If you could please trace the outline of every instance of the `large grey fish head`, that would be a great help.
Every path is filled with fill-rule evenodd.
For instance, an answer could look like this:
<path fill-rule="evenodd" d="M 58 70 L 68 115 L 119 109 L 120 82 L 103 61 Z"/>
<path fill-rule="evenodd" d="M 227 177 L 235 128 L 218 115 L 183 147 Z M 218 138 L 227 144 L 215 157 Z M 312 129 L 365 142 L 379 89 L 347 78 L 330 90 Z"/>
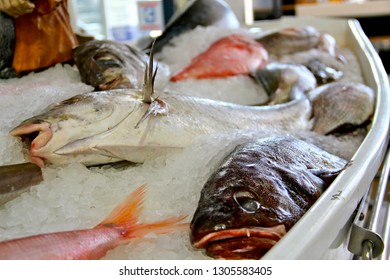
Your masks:
<path fill-rule="evenodd" d="M 20 137 L 25 144 L 31 161 L 41 167 L 47 162 L 52 163 L 57 165 L 72 162 L 72 160 L 82 162 L 83 160 L 77 157 L 86 157 L 93 151 L 94 147 L 88 144 L 88 140 L 99 137 L 100 135 L 109 133 L 132 114 L 142 103 L 142 93 L 134 90 L 115 90 L 107 91 L 93 92 L 75 96 L 60 103 L 52 105 L 41 114 L 28 119 L 10 131 L 11 136 Z M 136 121 L 137 117 L 133 119 Z"/>
<path fill-rule="evenodd" d="M 75 48 L 74 53 L 74 59 L 81 75 L 82 81 L 93 86 L 97 90 L 104 90 L 116 88 L 140 88 L 142 85 L 144 73 L 148 56 L 140 51 L 126 44 L 114 41 L 106 40 L 91 40 Z"/>

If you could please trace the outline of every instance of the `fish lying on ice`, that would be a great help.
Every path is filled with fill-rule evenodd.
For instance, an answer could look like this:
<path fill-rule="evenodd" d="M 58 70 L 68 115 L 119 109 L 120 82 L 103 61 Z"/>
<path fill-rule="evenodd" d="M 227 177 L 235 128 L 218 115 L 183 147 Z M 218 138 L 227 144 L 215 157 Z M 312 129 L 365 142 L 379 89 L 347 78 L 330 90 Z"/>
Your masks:
<path fill-rule="evenodd" d="M 184 217 L 170 218 L 152 223 L 139 223 L 138 219 L 143 201 L 145 191 L 145 187 L 139 187 L 120 205 L 116 208 L 100 223 L 92 229 L 78 230 L 43 234 L 0 242 L 0 259 L 4 260 L 8 259 L 23 259 L 27 260 L 40 259 L 60 259 L 65 260 L 74 259 L 99 259 L 105 255 L 107 251 L 127 242 L 131 239 L 141 237 L 149 233 L 163 234 L 179 228 L 187 227 L 189 224 L 177 224 L 184 219 Z"/>
<path fill-rule="evenodd" d="M 222 162 L 220 166 L 209 178 L 202 190 L 198 205 L 191 222 L 190 240 L 194 247 L 206 250 L 206 254 L 214 258 L 233 259 L 259 259 L 286 234 L 289 229 L 299 220 L 331 183 L 338 174 L 346 167 L 347 161 L 326 152 L 313 145 L 289 136 L 276 136 L 238 145 Z"/>
<path fill-rule="evenodd" d="M 100 164 L 126 160 L 133 162 L 142 162 L 149 158 L 155 157 L 165 152 L 188 146 L 198 136 L 219 132 L 240 129 L 250 129 L 271 128 L 290 131 L 310 129 L 311 106 L 309 100 L 298 100 L 281 105 L 255 107 L 239 105 L 192 97 L 156 92 L 157 98 L 152 98 L 153 91 L 153 67 L 152 63 L 145 75 L 144 89 L 131 89 L 94 92 L 76 96 L 50 108 L 46 112 L 25 121 L 11 131 L 11 135 L 21 137 L 29 145 L 31 162 L 43 167 L 46 161 L 53 164 L 66 164 L 72 162 L 79 162 L 88 165 Z"/>
<path fill-rule="evenodd" d="M 314 125 L 312 130 L 321 134 L 327 134 L 339 129 L 345 129 L 348 127 L 355 127 L 363 124 L 369 121 L 374 112 L 375 98 L 373 90 L 364 84 L 358 83 L 335 82 L 318 87 L 308 94 L 313 106 Z"/>
<path fill-rule="evenodd" d="M 160 52 L 164 46 L 170 43 L 171 39 L 178 36 L 183 33 L 191 30 L 198 26 L 208 26 L 212 25 L 217 27 L 230 28 L 238 28 L 240 25 L 238 20 L 235 14 L 224 0 L 193 0 L 188 2 L 187 6 L 181 10 L 178 10 L 172 17 L 159 37 L 157 37 L 153 48 L 153 52 Z M 151 44 L 145 49 L 149 49 L 153 46 Z"/>
<path fill-rule="evenodd" d="M 336 54 L 335 53 L 336 41 L 331 35 L 327 34 L 321 34 L 318 30 L 311 26 L 304 26 L 300 27 L 294 27 L 281 29 L 274 32 L 270 32 L 260 36 L 256 40 L 262 44 L 266 48 L 269 53 L 278 57 L 284 55 L 307 50 L 314 48 L 318 48 L 332 55 Z"/>
<path fill-rule="evenodd" d="M 192 59 L 191 63 L 186 67 L 171 77 L 171 81 L 175 82 L 184 79 L 193 78 L 197 79 L 223 77 L 244 74 L 249 74 L 263 67 L 268 61 L 268 54 L 261 44 L 247 36 L 240 34 L 231 34 L 233 35 L 226 36 L 215 42 L 205 51 Z"/>
<path fill-rule="evenodd" d="M 273 62 L 268 64 L 263 68 L 256 71 L 252 74 L 255 80 L 262 84 L 266 91 L 270 96 L 269 104 L 278 104 L 297 99 L 306 98 L 308 92 L 312 90 L 316 87 L 316 80 L 313 74 L 303 65 Z"/>
<path fill-rule="evenodd" d="M 37 184 L 42 181 L 43 181 L 43 177 L 41 168 L 34 164 L 30 163 L 23 163 L 12 165 L 0 166 L 0 205 L 14 198 L 24 191 L 28 190 L 30 186 Z"/>
<path fill-rule="evenodd" d="M 318 84 L 320 85 L 332 82 L 337 81 L 343 77 L 343 72 L 331 67 L 326 65 L 318 59 L 310 59 L 305 65 L 314 75 L 316 79 Z"/>
<path fill-rule="evenodd" d="M 149 59 L 148 55 L 141 51 L 124 43 L 110 40 L 92 40 L 78 46 L 74 51 L 74 60 L 80 74 L 82 81 L 92 86 L 97 90 L 105 90 L 121 88 L 141 88 L 144 78 L 145 66 Z M 168 66 L 160 62 L 158 66 L 159 70 L 156 79 L 156 88 L 162 88 L 168 82 L 170 73 Z"/>

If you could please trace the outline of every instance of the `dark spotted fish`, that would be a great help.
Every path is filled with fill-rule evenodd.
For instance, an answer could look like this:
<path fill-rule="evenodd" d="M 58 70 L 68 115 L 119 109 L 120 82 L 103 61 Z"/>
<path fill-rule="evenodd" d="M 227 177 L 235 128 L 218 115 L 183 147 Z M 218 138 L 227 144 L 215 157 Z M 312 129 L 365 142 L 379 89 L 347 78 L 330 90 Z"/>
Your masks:
<path fill-rule="evenodd" d="M 363 125 L 369 121 L 374 111 L 375 99 L 374 93 L 372 89 L 360 83 L 336 82 L 324 85 L 317 88 L 310 93 L 310 98 L 313 107 L 314 125 L 312 129 L 314 131 L 323 134 L 328 134 L 337 130 L 341 131 Z"/>
<path fill-rule="evenodd" d="M 75 48 L 74 53 L 74 59 L 80 73 L 82 81 L 92 86 L 97 90 L 104 90 L 124 88 L 141 88 L 144 80 L 144 75 L 146 64 L 149 60 L 149 56 L 137 49 L 126 44 L 120 42 L 108 40 L 91 40 Z M 169 71 L 168 67 L 160 63 L 157 78 L 157 83 L 166 83 L 168 80 Z"/>
<path fill-rule="evenodd" d="M 342 170 L 346 167 L 347 161 L 331 154 L 313 145 L 289 136 L 275 136 L 239 145 L 222 162 L 220 166 L 208 180 L 202 190 L 198 206 L 192 220 L 190 237 L 192 245 L 196 248 L 205 249 L 206 254 L 214 258 L 233 259 L 259 259 L 275 244 L 282 238 L 285 234 L 305 213 L 314 203 Z"/>

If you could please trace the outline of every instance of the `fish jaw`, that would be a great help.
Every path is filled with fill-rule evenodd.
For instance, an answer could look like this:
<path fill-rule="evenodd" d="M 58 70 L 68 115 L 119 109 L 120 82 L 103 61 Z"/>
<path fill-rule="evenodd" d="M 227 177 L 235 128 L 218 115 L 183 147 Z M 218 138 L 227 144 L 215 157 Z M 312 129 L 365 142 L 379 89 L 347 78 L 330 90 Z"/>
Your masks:
<path fill-rule="evenodd" d="M 50 128 L 50 124 L 46 122 L 35 124 L 28 124 L 17 127 L 10 132 L 11 135 L 16 137 L 18 136 L 27 135 L 31 133 L 38 132 L 38 136 L 31 142 L 30 149 L 30 158 L 31 162 L 36 164 L 43 169 L 44 165 L 44 159 L 40 156 L 38 151 L 43 147 L 50 141 L 53 136 L 52 130 Z"/>
<path fill-rule="evenodd" d="M 282 224 L 272 227 L 254 227 L 235 229 L 230 229 L 212 232 L 193 242 L 193 247 L 200 249 L 204 248 L 206 250 L 206 254 L 214 258 L 229 259 L 259 259 L 281 239 L 286 233 L 286 227 Z"/>

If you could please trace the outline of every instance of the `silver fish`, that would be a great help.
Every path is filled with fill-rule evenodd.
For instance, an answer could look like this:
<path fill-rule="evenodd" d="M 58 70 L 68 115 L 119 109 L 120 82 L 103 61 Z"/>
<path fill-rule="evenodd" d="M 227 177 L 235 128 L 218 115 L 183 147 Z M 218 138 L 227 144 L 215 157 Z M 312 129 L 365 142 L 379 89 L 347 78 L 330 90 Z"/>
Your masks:
<path fill-rule="evenodd" d="M 11 135 L 22 137 L 30 147 L 30 157 L 32 162 L 44 167 L 44 160 L 53 164 L 65 164 L 71 162 L 79 162 L 89 165 L 113 162 L 124 160 L 135 162 L 142 162 L 146 159 L 170 150 L 188 146 L 197 136 L 218 132 L 241 129 L 252 129 L 270 127 L 292 131 L 302 129 L 310 129 L 311 106 L 309 100 L 298 100 L 285 104 L 270 106 L 251 107 L 162 92 L 158 92 L 157 103 L 163 103 L 162 107 L 169 107 L 169 113 L 163 111 L 150 114 L 148 118 L 144 118 L 151 106 L 143 101 L 143 91 L 135 89 L 118 90 L 94 92 L 76 96 L 53 107 L 42 114 L 29 119 L 23 122 L 11 131 Z"/>
<path fill-rule="evenodd" d="M 261 69 L 256 71 L 253 75 L 256 81 L 260 82 L 270 96 L 269 104 L 277 104 L 296 99 L 306 98 L 307 93 L 316 87 L 316 80 L 313 74 L 303 65 L 272 62 Z"/>
<path fill-rule="evenodd" d="M 321 86 L 312 91 L 309 96 L 313 106 L 313 111 L 314 125 L 312 130 L 321 134 L 328 134 L 335 131 L 337 129 L 345 129 L 349 126 L 354 127 L 361 125 L 369 121 L 374 111 L 375 99 L 373 90 L 367 86 L 360 83 L 335 82 Z"/>

